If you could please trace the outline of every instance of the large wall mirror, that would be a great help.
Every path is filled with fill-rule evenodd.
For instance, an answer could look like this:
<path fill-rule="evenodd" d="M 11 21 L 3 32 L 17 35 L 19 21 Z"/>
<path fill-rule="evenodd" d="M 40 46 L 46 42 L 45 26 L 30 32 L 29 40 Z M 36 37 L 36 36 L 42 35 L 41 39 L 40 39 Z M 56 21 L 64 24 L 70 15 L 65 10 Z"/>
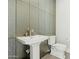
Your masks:
<path fill-rule="evenodd" d="M 28 28 L 33 29 L 36 34 L 39 35 L 37 34 L 42 35 L 55 35 L 55 24 L 56 18 L 55 20 L 56 16 L 56 11 L 55 13 L 56 9 L 55 4 L 55 0 L 17 0 L 17 11 L 16 15 L 17 13 L 16 17 L 17 21 L 16 19 L 16 24 L 17 30 L 16 31 L 17 33 L 16 34 L 17 36 L 21 35 L 21 36 L 25 34 L 28 29 Z"/>

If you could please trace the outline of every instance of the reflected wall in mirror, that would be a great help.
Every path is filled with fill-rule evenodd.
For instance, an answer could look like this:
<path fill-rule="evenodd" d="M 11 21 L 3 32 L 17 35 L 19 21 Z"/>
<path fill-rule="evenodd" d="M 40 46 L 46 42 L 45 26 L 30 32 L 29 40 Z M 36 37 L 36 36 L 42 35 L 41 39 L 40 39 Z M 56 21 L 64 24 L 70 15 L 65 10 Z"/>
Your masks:
<path fill-rule="evenodd" d="M 49 35 L 55 35 L 55 25 L 56 21 L 55 23 L 56 19 L 56 9 L 55 0 L 17 0 L 17 12 L 16 19 L 17 17 L 16 22 L 17 22 L 16 25 L 17 28 L 16 33 L 17 31 L 16 35 L 19 36 L 19 35 L 23 36 L 25 34 L 29 27 L 31 27 L 29 28 L 34 30 L 36 34 Z"/>

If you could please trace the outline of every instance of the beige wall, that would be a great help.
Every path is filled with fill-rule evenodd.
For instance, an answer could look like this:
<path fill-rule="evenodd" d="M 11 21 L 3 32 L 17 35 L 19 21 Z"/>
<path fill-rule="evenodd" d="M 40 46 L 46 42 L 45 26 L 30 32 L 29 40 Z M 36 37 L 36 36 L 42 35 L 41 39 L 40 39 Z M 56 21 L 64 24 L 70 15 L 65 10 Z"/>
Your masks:
<path fill-rule="evenodd" d="M 54 35 L 55 33 L 55 15 L 56 17 L 55 10 L 56 12 L 55 0 L 30 0 L 30 8 L 29 5 L 29 0 L 17 0 L 17 35 L 22 35 L 26 32 L 27 28 L 29 25 L 28 26 L 29 22 L 29 7 L 30 9 L 30 20 L 31 28 L 33 28 L 37 34 L 50 34 Z"/>
<path fill-rule="evenodd" d="M 70 9 L 69 11 L 70 7 L 70 6 L 69 2 L 70 4 L 69 0 L 56 0 L 56 30 L 57 42 L 59 42 L 67 45 L 67 50 L 69 53 L 70 45 Z"/>
<path fill-rule="evenodd" d="M 16 3 L 15 5 L 15 0 L 8 0 L 8 59 L 15 59 L 16 55 L 15 57 L 15 7 Z"/>
<path fill-rule="evenodd" d="M 8 15 L 8 34 L 9 38 L 14 38 L 15 36 L 15 0 L 9 0 L 8 3 L 8 12 L 9 10 Z"/>

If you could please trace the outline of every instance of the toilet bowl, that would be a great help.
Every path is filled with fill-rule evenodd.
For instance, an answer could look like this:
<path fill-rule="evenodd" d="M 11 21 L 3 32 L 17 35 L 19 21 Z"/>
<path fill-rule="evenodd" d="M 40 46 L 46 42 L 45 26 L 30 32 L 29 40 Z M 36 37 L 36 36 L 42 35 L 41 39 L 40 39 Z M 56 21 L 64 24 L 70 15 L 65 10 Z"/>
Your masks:
<path fill-rule="evenodd" d="M 55 43 L 55 40 L 56 36 L 50 36 L 49 41 L 48 39 L 48 43 L 51 47 L 51 50 L 50 55 L 53 55 L 61 59 L 65 59 L 65 55 L 66 45 L 59 43 Z"/>

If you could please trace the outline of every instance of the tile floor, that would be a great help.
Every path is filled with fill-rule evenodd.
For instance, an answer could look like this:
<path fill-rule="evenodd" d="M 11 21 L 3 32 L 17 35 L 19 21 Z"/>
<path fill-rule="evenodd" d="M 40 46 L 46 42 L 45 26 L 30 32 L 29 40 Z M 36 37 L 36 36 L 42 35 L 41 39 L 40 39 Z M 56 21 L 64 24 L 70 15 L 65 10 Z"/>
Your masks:
<path fill-rule="evenodd" d="M 49 54 L 46 55 L 40 59 L 60 59 L 56 57 Z M 66 53 L 66 58 L 64 59 L 70 59 L 70 54 L 68 53 Z"/>

